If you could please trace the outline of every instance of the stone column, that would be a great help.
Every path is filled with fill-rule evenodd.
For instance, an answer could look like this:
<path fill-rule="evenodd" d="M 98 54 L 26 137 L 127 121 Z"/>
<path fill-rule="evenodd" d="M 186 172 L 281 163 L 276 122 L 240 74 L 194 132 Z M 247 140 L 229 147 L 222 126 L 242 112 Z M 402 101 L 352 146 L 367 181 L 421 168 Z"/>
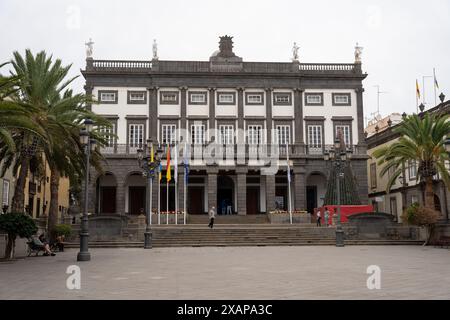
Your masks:
<path fill-rule="evenodd" d="M 151 87 L 153 88 L 149 88 L 149 137 L 156 141 L 157 136 L 158 110 L 157 101 L 158 87 Z"/>
<path fill-rule="evenodd" d="M 248 171 L 246 167 L 238 167 L 237 169 L 236 167 L 237 181 L 237 211 L 239 215 L 245 215 L 247 214 L 246 209 L 247 203 L 246 199 L 247 193 L 247 171 Z"/>
<path fill-rule="evenodd" d="M 207 210 L 209 213 L 209 209 L 213 206 L 217 209 L 217 179 L 218 169 L 214 168 L 208 168 L 207 171 L 208 179 L 207 177 L 208 182 L 207 186 L 208 190 L 208 206 Z"/>
<path fill-rule="evenodd" d="M 272 144 L 272 92 L 273 88 L 267 88 L 265 89 L 266 93 L 266 112 L 267 138 L 267 142 L 268 144 Z"/>
<path fill-rule="evenodd" d="M 268 214 L 270 211 L 274 211 L 276 207 L 275 204 L 276 186 L 275 175 L 267 175 L 265 176 L 266 190 L 266 210 Z"/>
<path fill-rule="evenodd" d="M 209 141 L 213 140 L 211 139 L 214 134 L 215 124 L 215 90 L 217 89 L 213 88 L 208 88 L 209 92 Z M 217 138 L 214 140 L 217 141 Z"/>
<path fill-rule="evenodd" d="M 364 132 L 364 124 L 363 103 L 363 95 L 364 89 L 361 87 L 355 90 L 356 92 L 357 102 L 356 100 L 357 106 L 357 117 L 358 137 L 358 146 L 366 147 L 366 144 Z"/>
<path fill-rule="evenodd" d="M 118 178 L 118 181 L 116 191 L 116 210 L 118 214 L 124 215 L 128 210 L 128 208 L 125 208 L 125 195 L 126 189 L 125 184 L 125 180 L 119 180 Z"/>
<path fill-rule="evenodd" d="M 238 130 L 239 128 L 238 135 L 238 143 L 243 144 L 245 143 L 245 138 L 244 131 L 245 133 L 244 122 L 244 113 L 243 92 L 244 88 L 237 88 L 238 92 L 237 97 L 238 119 Z"/>
<path fill-rule="evenodd" d="M 86 95 L 90 96 L 91 95 L 93 94 L 93 85 L 89 84 L 90 85 L 86 84 L 84 87 Z M 92 106 L 89 102 L 89 104 L 86 104 L 86 109 L 90 111 L 92 111 Z M 96 98 L 99 99 L 99 97 Z"/>
<path fill-rule="evenodd" d="M 186 125 L 187 107 L 187 87 L 180 87 L 181 94 L 180 101 L 180 105 L 181 125 L 180 129 L 186 129 Z"/>
<path fill-rule="evenodd" d="M 303 115 L 303 92 L 304 90 L 300 88 L 296 88 L 294 92 L 294 104 L 295 126 L 295 144 L 304 147 L 304 133 L 303 122 L 304 124 Z"/>
<path fill-rule="evenodd" d="M 298 167 L 294 166 L 294 204 L 295 210 L 306 210 L 306 176 L 306 172 L 305 168 L 301 167 Z"/>

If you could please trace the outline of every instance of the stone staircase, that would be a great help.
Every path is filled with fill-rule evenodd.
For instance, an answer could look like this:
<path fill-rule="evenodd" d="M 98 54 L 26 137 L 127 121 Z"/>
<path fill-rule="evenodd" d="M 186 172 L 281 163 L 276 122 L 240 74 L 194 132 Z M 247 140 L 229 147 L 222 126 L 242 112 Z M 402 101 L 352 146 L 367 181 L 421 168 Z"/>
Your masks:
<path fill-rule="evenodd" d="M 216 215 L 214 223 L 217 224 L 266 224 L 270 222 L 268 216 L 265 214 L 260 214 L 256 215 Z M 208 215 L 205 214 L 201 215 L 189 215 L 187 223 L 192 224 L 199 224 L 208 225 L 209 221 Z"/>
<path fill-rule="evenodd" d="M 242 246 L 300 246 L 335 245 L 335 229 L 331 227 L 329 228 L 317 228 L 313 224 L 300 226 L 260 224 L 262 225 L 247 225 L 219 224 L 214 229 L 210 229 L 205 226 L 191 225 L 185 225 L 153 226 L 152 230 L 153 236 L 152 246 L 156 248 L 161 247 L 219 247 Z M 346 245 L 421 245 L 424 241 L 410 240 L 359 239 L 344 240 Z M 93 248 L 99 247 L 104 248 L 143 248 L 143 241 L 131 241 L 124 239 L 115 239 L 106 241 L 91 241 L 89 245 Z M 78 242 L 67 243 L 67 247 L 75 248 L 79 246 Z"/>

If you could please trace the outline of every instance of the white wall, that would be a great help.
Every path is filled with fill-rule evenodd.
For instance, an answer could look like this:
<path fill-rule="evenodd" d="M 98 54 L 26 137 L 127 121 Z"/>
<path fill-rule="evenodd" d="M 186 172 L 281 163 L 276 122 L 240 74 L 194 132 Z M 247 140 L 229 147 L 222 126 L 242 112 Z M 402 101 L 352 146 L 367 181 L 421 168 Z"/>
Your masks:
<path fill-rule="evenodd" d="M 238 113 L 237 105 L 238 95 L 237 90 L 235 90 L 228 88 L 218 88 L 215 92 L 214 98 L 214 102 L 216 107 L 215 112 L 216 110 L 216 116 L 232 116 L 237 117 Z M 230 92 L 234 92 L 235 94 L 235 104 L 233 105 L 217 105 L 217 96 L 218 92 L 224 92 L 222 91 Z"/>
<path fill-rule="evenodd" d="M 325 144 L 333 144 L 334 140 L 332 116 L 344 116 L 353 117 L 352 126 L 352 132 L 353 144 L 358 144 L 357 110 L 356 98 L 356 94 L 355 90 L 332 89 L 333 90 L 311 89 L 306 89 L 304 93 L 312 92 L 323 93 L 324 102 L 324 106 L 307 106 L 303 103 L 304 107 L 303 112 L 303 117 L 314 116 L 320 116 L 325 117 L 324 130 Z M 351 93 L 351 106 L 332 106 L 332 93 Z M 305 143 L 307 143 L 307 129 L 305 124 L 304 131 Z M 303 102 L 305 101 L 304 94 L 302 96 Z"/>
<path fill-rule="evenodd" d="M 274 90 L 271 95 L 272 103 L 272 115 L 274 118 L 279 117 L 294 117 L 294 102 L 295 96 L 293 91 L 291 90 Z M 291 105 L 282 105 L 278 106 L 273 104 L 273 99 L 274 93 L 291 93 L 291 97 L 292 97 L 291 101 Z"/>
<path fill-rule="evenodd" d="M 158 115 L 159 116 L 163 116 L 172 115 L 181 116 L 181 106 L 180 108 L 181 102 L 181 93 L 179 89 L 180 88 L 165 87 L 164 88 L 160 88 L 157 93 Z M 178 92 L 179 96 L 178 97 L 178 104 L 161 104 L 160 97 L 160 92 L 164 92 L 162 91 L 174 91 Z"/>
<path fill-rule="evenodd" d="M 127 133 L 126 116 L 129 115 L 149 116 L 149 109 L 148 104 L 127 104 L 127 90 L 146 91 L 147 93 L 147 103 L 149 98 L 147 89 L 143 87 L 94 87 L 93 91 L 94 99 L 99 100 L 98 93 L 99 90 L 118 90 L 118 104 L 92 104 L 92 111 L 101 115 L 117 115 L 119 118 L 117 122 L 117 133 L 118 137 L 117 144 L 126 144 Z M 148 122 L 147 125 L 146 123 L 148 133 Z"/>
<path fill-rule="evenodd" d="M 244 110 L 244 117 L 251 116 L 262 117 L 266 117 L 266 102 L 267 104 L 266 98 L 265 91 L 259 90 L 245 90 L 243 94 Z M 246 102 L 246 93 L 262 93 L 263 97 L 263 102 L 265 102 L 261 105 L 247 105 Z"/>
<path fill-rule="evenodd" d="M 205 88 L 190 88 L 187 90 L 186 97 L 186 113 L 187 117 L 192 116 L 209 116 L 209 91 Z M 198 91 L 205 92 L 206 92 L 206 104 L 202 105 L 192 104 L 190 104 L 189 97 L 189 92 L 196 92 L 194 91 L 200 92 Z"/>

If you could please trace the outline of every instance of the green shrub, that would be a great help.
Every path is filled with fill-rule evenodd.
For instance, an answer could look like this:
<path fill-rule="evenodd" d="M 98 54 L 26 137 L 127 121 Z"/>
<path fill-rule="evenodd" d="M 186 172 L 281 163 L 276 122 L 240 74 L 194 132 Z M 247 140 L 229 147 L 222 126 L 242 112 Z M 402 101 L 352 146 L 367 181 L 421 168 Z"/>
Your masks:
<path fill-rule="evenodd" d="M 34 220 L 28 215 L 24 213 L 6 213 L 0 215 L 0 229 L 8 234 L 8 242 L 6 246 L 5 254 L 5 258 L 9 259 L 14 257 L 15 240 L 18 236 L 22 238 L 29 238 L 37 232 L 38 228 Z"/>
<path fill-rule="evenodd" d="M 70 225 L 66 224 L 59 224 L 55 226 L 54 232 L 57 238 L 59 236 L 69 237 L 72 233 L 72 228 Z"/>

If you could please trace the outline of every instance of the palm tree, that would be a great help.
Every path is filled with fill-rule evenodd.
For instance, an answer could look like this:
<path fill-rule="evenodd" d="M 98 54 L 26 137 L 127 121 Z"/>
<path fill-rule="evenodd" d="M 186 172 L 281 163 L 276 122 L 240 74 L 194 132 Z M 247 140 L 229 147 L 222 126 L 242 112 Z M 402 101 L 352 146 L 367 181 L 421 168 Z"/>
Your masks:
<path fill-rule="evenodd" d="M 100 126 L 110 126 L 109 122 L 87 110 L 84 104 L 93 102 L 90 97 L 80 94 L 74 95 L 67 87 L 76 77 L 66 80 L 71 65 L 63 66 L 60 59 L 54 61 L 43 51 L 34 56 L 30 50 L 26 50 L 25 60 L 18 52 L 14 52 L 14 58 L 12 62 L 14 69 L 13 75 L 18 78 L 18 100 L 23 107 L 32 110 L 30 117 L 39 129 L 46 134 L 42 136 L 25 131 L 18 132 L 13 138 L 16 148 L 15 154 L 9 148 L 0 148 L 0 157 L 5 159 L 2 170 L 13 167 L 13 173 L 18 177 L 12 205 L 14 211 L 23 211 L 25 180 L 29 169 L 30 159 L 40 159 L 37 154 L 44 153 L 51 170 L 51 198 L 49 212 L 49 223 L 51 230 L 56 223 L 58 212 L 58 190 L 59 180 L 61 176 L 75 177 L 83 173 L 83 151 L 79 143 L 79 133 L 83 120 L 87 117 L 92 117 Z M 98 168 L 100 167 L 99 154 L 96 155 L 93 164 Z M 105 137 L 98 135 L 100 144 L 105 143 Z"/>
<path fill-rule="evenodd" d="M 387 172 L 391 172 L 387 186 L 387 191 L 389 191 L 397 179 L 402 173 L 402 165 L 410 162 L 414 162 L 418 163 L 418 170 L 417 177 L 420 181 L 425 183 L 425 207 L 434 210 L 435 206 L 434 200 L 433 183 L 434 177 L 438 174 L 446 186 L 450 189 L 450 176 L 445 164 L 450 158 L 445 149 L 444 142 L 447 136 L 450 135 L 450 123 L 448 114 L 438 113 L 426 113 L 423 117 L 415 114 L 407 117 L 400 126 L 394 129 L 394 132 L 399 134 L 400 138 L 391 145 L 376 150 L 373 155 L 378 159 L 378 165 L 384 165 L 380 173 L 383 177 Z"/>
<path fill-rule="evenodd" d="M 1 146 L 11 149 L 14 153 L 15 149 L 15 146 L 12 135 L 19 130 L 23 130 L 33 132 L 37 135 L 43 135 L 43 132 L 36 127 L 30 118 L 33 110 L 24 106 L 15 99 L 18 88 L 18 77 L 13 76 L 7 77 L 0 75 L 0 146 Z M 7 64 L 8 63 L 0 64 L 0 69 Z"/>
<path fill-rule="evenodd" d="M 42 147 L 51 171 L 50 184 L 50 192 L 51 196 L 48 219 L 48 229 L 51 236 L 54 237 L 53 231 L 57 223 L 58 213 L 59 183 L 61 177 L 68 177 L 73 185 L 84 172 L 84 151 L 80 143 L 79 138 L 80 129 L 82 128 L 84 119 L 89 118 L 93 120 L 99 127 L 106 127 L 110 126 L 109 121 L 87 110 L 84 105 L 92 102 L 89 97 L 81 94 L 73 95 L 72 90 L 66 90 L 62 97 L 56 94 L 47 110 L 47 125 L 49 136 L 48 143 Z M 96 150 L 91 158 L 91 163 L 97 171 L 101 172 L 101 154 Z M 94 131 L 93 134 L 97 141 L 99 146 L 104 146 L 107 142 L 107 136 L 102 132 Z"/>

